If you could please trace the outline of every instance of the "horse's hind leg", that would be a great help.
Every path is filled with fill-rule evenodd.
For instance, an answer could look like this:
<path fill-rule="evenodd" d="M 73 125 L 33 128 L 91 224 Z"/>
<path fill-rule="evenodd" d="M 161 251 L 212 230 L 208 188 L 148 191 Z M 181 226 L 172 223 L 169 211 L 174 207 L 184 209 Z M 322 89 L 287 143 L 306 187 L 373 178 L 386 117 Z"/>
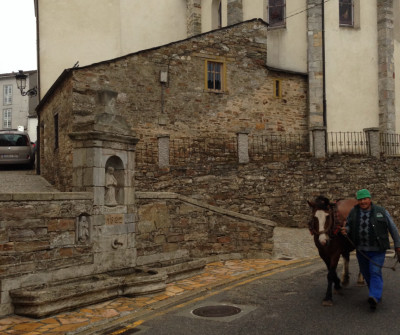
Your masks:
<path fill-rule="evenodd" d="M 357 278 L 357 286 L 365 286 L 366 284 L 366 283 L 362 274 L 361 273 L 360 271 Z"/>
<path fill-rule="evenodd" d="M 349 283 L 349 277 L 350 279 L 349 272 L 349 254 L 350 253 L 346 252 L 342 254 L 342 255 L 344 263 L 343 266 L 343 271 L 341 279 L 341 282 L 343 286 L 347 286 Z"/>

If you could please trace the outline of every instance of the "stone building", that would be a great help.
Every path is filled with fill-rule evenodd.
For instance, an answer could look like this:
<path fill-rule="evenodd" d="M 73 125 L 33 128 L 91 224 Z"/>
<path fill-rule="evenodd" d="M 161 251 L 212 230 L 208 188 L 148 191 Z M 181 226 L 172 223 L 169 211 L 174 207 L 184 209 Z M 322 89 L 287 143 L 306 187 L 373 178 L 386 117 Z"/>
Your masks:
<path fill-rule="evenodd" d="M 400 67 L 400 0 L 381 0 L 371 1 L 349 0 L 300 0 L 296 1 L 276 0 L 174 0 L 166 1 L 148 0 L 144 2 L 137 1 L 105 0 L 66 1 L 36 0 L 39 36 L 38 52 L 40 56 L 39 67 L 42 97 L 64 69 L 70 68 L 78 61 L 83 66 L 175 41 L 249 19 L 260 18 L 269 23 L 268 34 L 268 51 L 267 66 L 309 74 L 310 97 L 308 107 L 309 127 L 325 126 L 329 132 L 348 131 L 361 131 L 365 128 L 379 127 L 382 132 L 394 133 L 400 126 L 400 77 L 395 75 L 395 69 Z"/>
<path fill-rule="evenodd" d="M 135 133 L 139 140 L 139 146 L 155 143 L 166 136 L 170 139 L 220 137 L 227 139 L 243 134 L 257 135 L 288 133 L 297 135 L 306 143 L 308 136 L 307 113 L 307 75 L 298 73 L 277 71 L 266 66 L 267 52 L 266 36 L 268 26 L 261 20 L 251 20 L 163 46 L 135 53 L 115 59 L 64 71 L 42 100 L 38 108 L 40 120 L 41 174 L 62 191 L 85 191 L 74 186 L 82 184 L 83 175 L 75 175 L 74 169 L 81 164 L 86 164 L 85 159 L 76 157 L 75 133 L 106 131 L 111 125 L 119 129 L 120 134 Z M 85 157 L 90 162 L 92 157 Z"/>

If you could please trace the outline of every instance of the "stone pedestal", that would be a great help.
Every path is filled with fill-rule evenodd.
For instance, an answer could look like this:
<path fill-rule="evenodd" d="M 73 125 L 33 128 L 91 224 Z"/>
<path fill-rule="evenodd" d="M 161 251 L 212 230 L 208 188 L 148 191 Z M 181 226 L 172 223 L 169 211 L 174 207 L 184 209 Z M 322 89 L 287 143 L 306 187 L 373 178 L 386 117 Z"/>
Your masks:
<path fill-rule="evenodd" d="M 312 129 L 311 127 L 312 143 L 312 150 L 314 157 L 319 158 L 325 158 L 327 154 L 326 145 L 326 128 L 324 127 L 313 127 Z"/>
<path fill-rule="evenodd" d="M 366 136 L 367 146 L 368 150 L 368 154 L 371 156 L 378 158 L 380 157 L 380 137 L 379 128 L 367 128 L 363 130 L 365 132 Z"/>

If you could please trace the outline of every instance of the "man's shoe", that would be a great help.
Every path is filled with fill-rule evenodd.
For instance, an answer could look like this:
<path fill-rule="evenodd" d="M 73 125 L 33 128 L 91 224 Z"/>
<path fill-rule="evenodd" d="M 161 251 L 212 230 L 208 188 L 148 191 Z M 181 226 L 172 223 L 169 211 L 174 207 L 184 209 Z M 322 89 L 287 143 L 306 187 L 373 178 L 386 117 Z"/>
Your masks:
<path fill-rule="evenodd" d="M 369 306 L 370 304 L 370 309 L 375 310 L 377 306 L 378 302 L 374 297 L 369 297 L 368 300 Z"/>

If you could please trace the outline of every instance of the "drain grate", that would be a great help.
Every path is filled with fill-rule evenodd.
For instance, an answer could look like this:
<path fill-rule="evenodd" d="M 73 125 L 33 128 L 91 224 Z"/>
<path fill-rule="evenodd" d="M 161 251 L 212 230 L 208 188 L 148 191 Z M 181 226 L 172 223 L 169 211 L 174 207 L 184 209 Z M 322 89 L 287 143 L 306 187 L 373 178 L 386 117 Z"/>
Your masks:
<path fill-rule="evenodd" d="M 214 306 L 206 306 L 198 308 L 192 311 L 193 314 L 197 316 L 204 317 L 223 317 L 232 316 L 237 314 L 241 312 L 241 309 L 237 307 L 233 306 L 225 305 L 216 305 Z"/>

